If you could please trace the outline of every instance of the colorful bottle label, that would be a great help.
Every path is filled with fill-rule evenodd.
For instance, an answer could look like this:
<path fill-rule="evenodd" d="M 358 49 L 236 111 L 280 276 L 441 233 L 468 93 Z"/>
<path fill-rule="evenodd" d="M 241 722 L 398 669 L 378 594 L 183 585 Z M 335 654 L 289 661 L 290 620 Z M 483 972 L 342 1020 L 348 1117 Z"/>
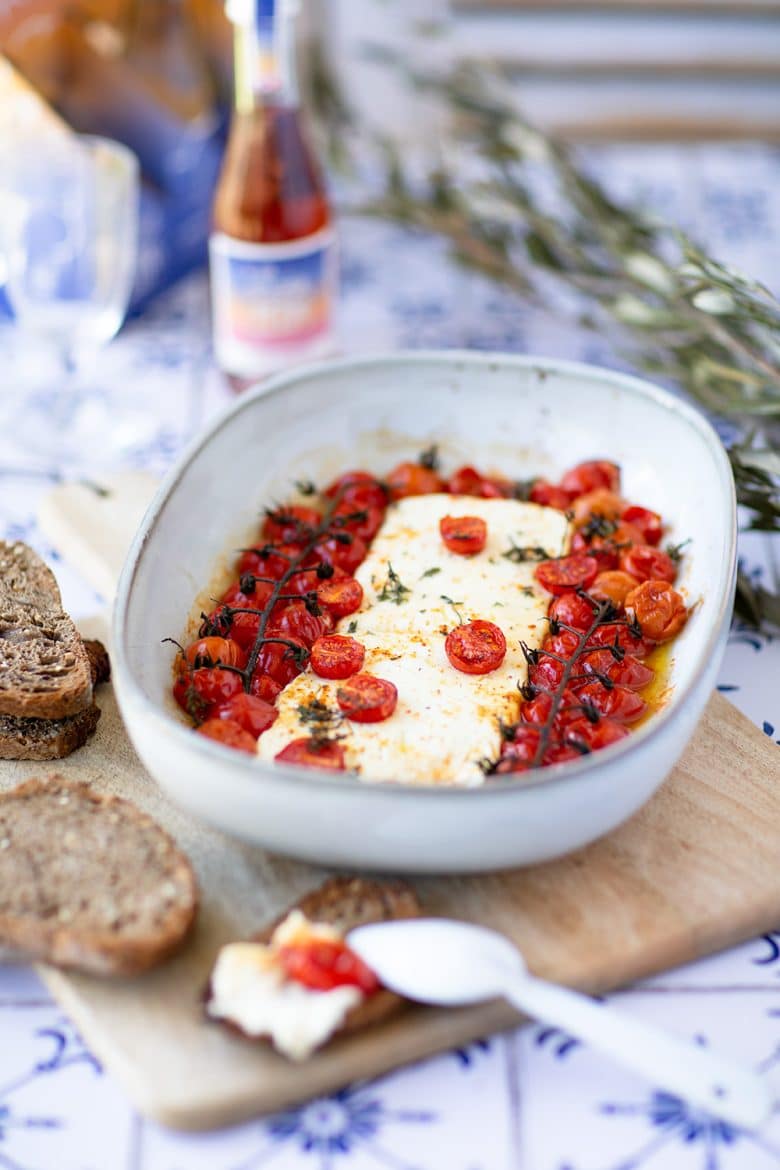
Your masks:
<path fill-rule="evenodd" d="M 337 261 L 334 230 L 327 227 L 316 234 L 286 243 L 266 244 L 247 243 L 218 232 L 210 238 L 210 256 L 215 353 L 219 366 L 229 373 L 249 377 L 262 375 L 294 361 L 321 356 L 333 350 L 332 322 L 337 280 Z"/>

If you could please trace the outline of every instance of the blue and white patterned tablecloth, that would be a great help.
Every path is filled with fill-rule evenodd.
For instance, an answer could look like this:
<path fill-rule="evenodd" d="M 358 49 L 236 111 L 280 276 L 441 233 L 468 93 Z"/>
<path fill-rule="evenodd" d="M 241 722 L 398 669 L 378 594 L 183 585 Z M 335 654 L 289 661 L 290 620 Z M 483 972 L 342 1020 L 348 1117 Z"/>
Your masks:
<path fill-rule="evenodd" d="M 177 1136 L 139 1118 L 28 968 L 0 968 L 0 1170 L 287 1170 L 759 1170 L 780 1165 L 780 1117 L 776 1114 L 760 1133 L 749 1135 L 688 1109 L 553 1029 L 531 1025 L 268 1119 L 210 1135 Z M 343 224 L 344 293 L 340 334 L 345 351 L 411 346 L 465 346 L 526 351 L 620 366 L 606 339 L 579 333 L 553 316 L 529 308 L 449 264 L 439 243 L 384 224 L 350 221 Z M 634 193 L 685 223 L 717 253 L 773 285 L 780 246 L 780 157 L 765 148 L 611 149 L 596 160 L 615 191 Z M 127 462 L 162 472 L 181 445 L 229 397 L 212 368 L 208 340 L 208 296 L 205 276 L 199 274 L 128 326 L 100 358 L 95 387 L 129 387 L 154 410 L 155 428 Z M 777 932 L 718 957 L 649 981 L 618 997 L 625 1009 L 731 1054 L 751 1067 L 777 1071 L 780 1098 L 780 905 Z M 30 541 L 55 565 L 67 608 L 76 616 L 93 612 L 102 600 L 45 543 L 35 523 L 36 505 L 54 470 L 21 448 L 8 424 L 0 435 L 0 535 Z M 736 623 L 720 675 L 720 689 L 780 744 L 780 637 L 760 636 Z M 15 369 L 26 357 L 10 328 L 0 333 L 3 362 L 3 418 L 13 419 L 17 396 Z M 780 554 L 780 542 L 745 535 L 740 553 L 757 579 L 772 579 Z M 51 424 L 44 394 L 37 408 L 42 432 Z"/>

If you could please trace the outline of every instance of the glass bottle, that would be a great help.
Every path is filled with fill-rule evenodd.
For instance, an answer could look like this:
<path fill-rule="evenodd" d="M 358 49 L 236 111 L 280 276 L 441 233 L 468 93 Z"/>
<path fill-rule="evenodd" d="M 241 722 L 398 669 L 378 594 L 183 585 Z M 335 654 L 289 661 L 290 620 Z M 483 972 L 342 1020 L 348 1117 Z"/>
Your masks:
<path fill-rule="evenodd" d="M 214 343 L 217 362 L 235 389 L 296 361 L 322 356 L 333 349 L 332 321 L 336 281 L 335 232 L 322 178 L 302 123 L 295 64 L 295 24 L 297 0 L 228 0 L 227 12 L 234 26 L 234 105 L 230 133 L 214 203 L 210 250 Z"/>

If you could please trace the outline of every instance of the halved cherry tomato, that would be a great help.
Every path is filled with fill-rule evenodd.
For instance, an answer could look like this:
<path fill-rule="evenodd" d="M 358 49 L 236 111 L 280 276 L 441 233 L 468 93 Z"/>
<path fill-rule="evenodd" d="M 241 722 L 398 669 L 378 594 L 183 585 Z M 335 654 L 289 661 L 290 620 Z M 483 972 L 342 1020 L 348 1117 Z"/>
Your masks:
<path fill-rule="evenodd" d="M 330 740 L 320 740 L 308 737 L 304 737 L 292 741 L 288 744 L 274 757 L 276 761 L 292 764 L 304 767 L 311 767 L 332 770 L 344 770 L 346 766 L 344 750 L 340 743 Z"/>
<path fill-rule="evenodd" d="M 483 519 L 473 516 L 454 517 L 447 514 L 440 521 L 439 528 L 444 543 L 448 550 L 454 553 L 462 555 L 475 555 L 484 549 L 487 538 L 487 524 Z"/>
<path fill-rule="evenodd" d="M 222 703 L 243 690 L 243 684 L 241 676 L 233 670 L 226 670 L 219 667 L 203 667 L 180 674 L 174 683 L 173 693 L 177 703 L 194 718 L 201 719 L 211 712 L 214 705 Z"/>
<path fill-rule="evenodd" d="M 345 682 L 337 691 L 337 701 L 341 710 L 348 719 L 357 722 L 371 723 L 383 721 L 391 716 L 397 704 L 398 692 L 394 684 L 386 680 L 367 674 L 356 674 Z"/>
<path fill-rule="evenodd" d="M 626 737 L 629 733 L 625 726 L 611 719 L 601 717 L 596 723 L 592 723 L 584 717 L 570 723 L 563 732 L 564 740 L 571 745 L 582 744 L 592 751 L 600 750 Z"/>
<path fill-rule="evenodd" d="M 635 633 L 626 625 L 615 622 L 602 625 L 596 629 L 588 640 L 588 646 L 608 647 L 617 644 L 618 648 L 641 659 L 646 657 L 652 649 L 652 643 L 648 640 Z"/>
<path fill-rule="evenodd" d="M 621 519 L 631 524 L 641 532 L 643 544 L 655 546 L 660 542 L 663 530 L 662 519 L 658 513 L 636 505 L 628 505 L 621 514 Z"/>
<path fill-rule="evenodd" d="M 652 681 L 655 672 L 632 654 L 626 654 L 622 660 L 616 660 L 609 649 L 603 648 L 586 653 L 581 662 L 582 673 L 586 677 L 579 682 L 583 686 L 589 675 L 597 674 L 607 677 L 612 682 L 636 691 L 641 690 Z M 577 686 L 576 681 L 572 685 Z"/>
<path fill-rule="evenodd" d="M 676 635 L 686 623 L 689 614 L 683 598 L 666 580 L 648 580 L 639 585 L 626 597 L 626 612 L 634 617 L 642 630 L 644 636 L 656 642 L 667 641 Z"/>
<path fill-rule="evenodd" d="M 263 700 L 269 704 L 273 704 L 283 688 L 278 682 L 269 675 L 264 673 L 260 670 L 254 671 L 250 685 L 250 693 L 255 696 Z"/>
<path fill-rule="evenodd" d="M 314 552 L 317 557 L 326 563 L 351 575 L 365 558 L 367 551 L 366 543 L 359 537 L 346 532 L 326 538 L 315 546 Z"/>
<path fill-rule="evenodd" d="M 293 944 L 279 948 L 278 957 L 288 978 L 318 991 L 328 991 L 340 986 L 355 986 L 368 996 L 379 990 L 380 985 L 375 973 L 342 941 L 313 939 L 301 944 Z"/>
<path fill-rule="evenodd" d="M 197 729 L 198 733 L 207 737 L 228 747 L 254 754 L 256 742 L 252 735 L 236 722 L 228 719 L 210 718 L 201 724 Z"/>
<path fill-rule="evenodd" d="M 492 623 L 481 619 L 457 625 L 447 636 L 445 642 L 445 651 L 450 662 L 455 668 L 464 673 L 479 675 L 490 673 L 498 668 L 503 662 L 507 648 L 505 636 L 499 627 Z"/>
<path fill-rule="evenodd" d="M 617 493 L 605 488 L 598 488 L 576 498 L 571 507 L 574 514 L 574 523 L 579 527 L 583 526 L 596 515 L 608 520 L 615 520 L 619 517 L 626 503 Z"/>
<path fill-rule="evenodd" d="M 365 656 L 365 647 L 352 637 L 336 634 L 319 637 L 312 646 L 310 664 L 315 673 L 321 677 L 329 679 L 346 679 L 361 670 Z"/>
<path fill-rule="evenodd" d="M 446 489 L 452 495 L 467 495 L 485 498 L 501 498 L 511 494 L 511 483 L 497 476 L 492 477 L 484 476 L 472 466 L 466 465 L 456 470 L 447 482 Z"/>
<path fill-rule="evenodd" d="M 617 609 L 622 609 L 626 596 L 637 585 L 637 580 L 628 573 L 621 570 L 607 570 L 599 573 L 589 589 L 589 594 L 598 600 L 610 601 Z"/>
<path fill-rule="evenodd" d="M 246 663 L 246 653 L 235 640 L 213 636 L 208 636 L 196 640 L 187 647 L 185 653 L 186 664 L 191 668 L 214 666 L 234 666 L 242 669 Z"/>
<path fill-rule="evenodd" d="M 548 613 L 551 622 L 557 621 L 578 630 L 586 630 L 594 623 L 595 607 L 584 598 L 572 591 L 568 591 L 559 595 L 552 601 Z"/>
<path fill-rule="evenodd" d="M 620 557 L 620 568 L 631 575 L 639 582 L 650 580 L 661 580 L 673 583 L 677 575 L 677 566 L 670 556 L 663 551 L 648 545 L 638 545 L 625 551 Z"/>
<path fill-rule="evenodd" d="M 282 505 L 266 514 L 261 530 L 262 537 L 269 542 L 274 542 L 300 544 L 305 542 L 322 521 L 322 514 L 316 509 L 301 505 Z"/>
<path fill-rule="evenodd" d="M 349 503 L 352 508 L 357 509 L 370 506 L 384 509 L 388 501 L 388 493 L 375 475 L 363 470 L 355 470 L 344 473 L 331 483 L 325 490 L 324 495 L 328 498 L 339 496 L 340 501 Z"/>
<path fill-rule="evenodd" d="M 213 708 L 211 719 L 229 720 L 237 724 L 256 739 L 274 723 L 278 715 L 277 709 L 270 703 L 255 695 L 242 692 Z"/>
<path fill-rule="evenodd" d="M 582 462 L 565 473 L 561 480 L 561 486 L 573 496 L 579 496 L 603 487 L 616 492 L 620 490 L 620 468 L 615 464 L 605 460 Z"/>
<path fill-rule="evenodd" d="M 551 507 L 561 511 L 567 511 L 572 503 L 573 495 L 560 485 L 551 483 L 543 479 L 537 479 L 532 485 L 529 495 L 530 501 L 541 506 Z"/>
<path fill-rule="evenodd" d="M 386 482 L 393 500 L 411 496 L 442 492 L 446 487 L 446 483 L 436 471 L 411 462 L 400 462 L 387 476 Z"/>
<path fill-rule="evenodd" d="M 334 577 L 328 580 L 321 582 L 317 588 L 318 601 L 337 619 L 355 612 L 359 609 L 363 599 L 363 589 L 359 581 L 352 577 L 344 576 Z"/>
<path fill-rule="evenodd" d="M 580 701 L 589 704 L 601 715 L 621 723 L 631 723 L 641 718 L 646 709 L 646 703 L 636 692 L 622 686 L 616 685 L 609 688 L 597 680 L 579 689 L 578 696 Z"/>
<path fill-rule="evenodd" d="M 540 585 L 549 592 L 558 595 L 580 588 L 587 588 L 595 578 L 599 569 L 598 561 L 587 554 L 578 553 L 555 560 L 542 561 L 536 566 L 535 576 Z"/>

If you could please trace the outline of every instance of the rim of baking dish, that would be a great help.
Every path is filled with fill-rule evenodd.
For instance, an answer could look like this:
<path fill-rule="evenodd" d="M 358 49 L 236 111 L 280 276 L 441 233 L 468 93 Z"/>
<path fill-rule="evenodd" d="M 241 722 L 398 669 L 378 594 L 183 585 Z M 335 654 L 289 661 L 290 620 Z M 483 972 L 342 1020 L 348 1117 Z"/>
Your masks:
<path fill-rule="evenodd" d="M 474 799 L 477 794 L 526 790 L 587 775 L 659 737 L 703 676 L 731 613 L 736 566 L 737 514 L 734 482 L 727 454 L 715 429 L 701 412 L 670 392 L 637 377 L 587 363 L 507 353 L 451 349 L 399 351 L 301 365 L 263 381 L 226 408 L 186 448 L 164 478 L 129 549 L 118 584 L 113 620 L 113 641 L 117 672 L 146 719 L 155 722 L 185 751 L 194 751 L 254 783 L 270 775 L 295 784 L 386 794 L 391 791 L 409 795 L 438 793 Z M 125 645 L 127 609 L 142 556 L 153 537 L 160 514 L 187 469 L 218 432 L 259 399 L 283 394 L 294 384 L 322 374 L 385 365 L 513 366 L 535 373 L 540 380 L 555 373 L 608 382 L 636 397 L 652 401 L 658 406 L 677 415 L 707 444 L 718 470 L 724 508 L 712 510 L 723 519 L 724 544 L 727 550 L 718 584 L 719 600 L 706 643 L 699 653 L 697 667 L 683 690 L 676 691 L 668 704 L 628 737 L 606 748 L 574 760 L 524 772 L 488 777 L 478 785 L 406 783 L 396 780 L 363 780 L 354 772 L 337 773 L 260 760 L 198 735 L 147 696 L 128 664 Z"/>

